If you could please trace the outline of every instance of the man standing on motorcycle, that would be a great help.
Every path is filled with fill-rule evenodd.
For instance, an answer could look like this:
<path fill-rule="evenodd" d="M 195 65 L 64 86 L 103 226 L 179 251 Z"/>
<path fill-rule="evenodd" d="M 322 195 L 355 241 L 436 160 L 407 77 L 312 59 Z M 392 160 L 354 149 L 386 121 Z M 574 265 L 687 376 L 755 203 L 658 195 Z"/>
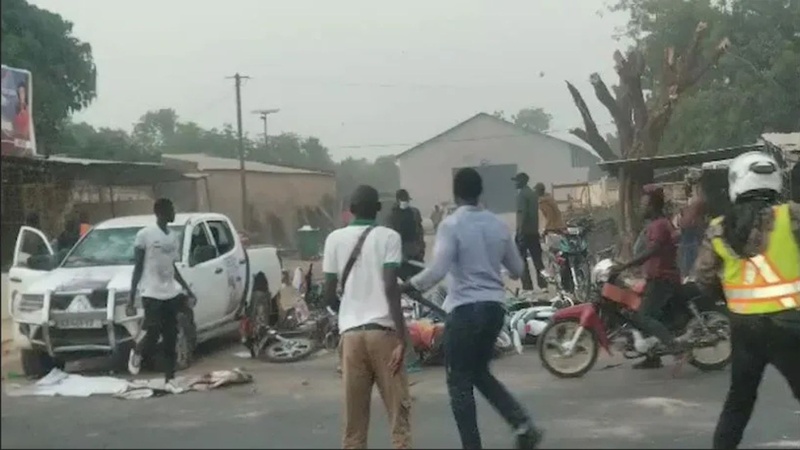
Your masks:
<path fill-rule="evenodd" d="M 695 273 L 697 284 L 710 293 L 717 293 L 721 283 L 730 312 L 732 356 L 731 383 L 714 435 L 713 444 L 714 449 L 737 449 L 754 407 L 758 390 L 766 365 L 771 363 L 786 378 L 795 397 L 800 401 L 800 206 L 796 203 L 781 203 L 780 198 L 783 183 L 777 162 L 771 156 L 761 152 L 748 152 L 734 159 L 729 166 L 729 195 L 733 205 L 727 214 L 712 221 L 695 263 Z"/>
<path fill-rule="evenodd" d="M 677 247 L 674 234 L 675 230 L 665 212 L 665 201 L 663 189 L 654 185 L 647 185 L 642 200 L 642 205 L 647 223 L 644 235 L 647 243 L 646 250 L 628 263 L 615 267 L 613 271 L 615 275 L 631 268 L 641 266 L 646 280 L 646 285 L 640 308 L 634 319 L 638 328 L 656 337 L 670 352 L 679 353 L 684 346 L 682 341 L 676 339 L 669 330 L 659 319 L 669 301 L 678 295 L 681 283 L 677 261 Z M 644 360 L 634 365 L 636 369 L 662 368 L 661 358 L 649 353 Z"/>
<path fill-rule="evenodd" d="M 542 436 L 522 406 L 489 370 L 495 344 L 506 318 L 504 281 L 501 272 L 501 266 L 505 267 L 513 278 L 518 278 L 522 274 L 524 266 L 508 228 L 496 215 L 477 205 L 483 190 L 482 180 L 476 169 L 466 168 L 458 171 L 453 178 L 453 190 L 458 209 L 441 223 L 437 233 L 432 264 L 400 288 L 405 289 L 412 287 L 422 291 L 430 289 L 449 274 L 448 293 L 443 307 L 447 312 L 444 343 L 447 384 L 453 412 L 459 432 L 463 448 L 480 449 L 482 444 L 477 422 L 475 401 L 473 390 L 477 389 L 514 429 L 517 448 L 536 448 Z"/>

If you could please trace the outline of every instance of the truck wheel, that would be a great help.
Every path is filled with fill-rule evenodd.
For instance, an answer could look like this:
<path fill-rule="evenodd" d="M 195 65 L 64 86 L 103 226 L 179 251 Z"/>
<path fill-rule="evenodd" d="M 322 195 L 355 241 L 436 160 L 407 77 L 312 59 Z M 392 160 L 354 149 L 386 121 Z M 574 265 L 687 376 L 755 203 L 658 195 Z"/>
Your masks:
<path fill-rule="evenodd" d="M 34 350 L 21 350 L 21 361 L 23 372 L 27 377 L 40 378 L 48 374 L 52 369 L 56 368 L 63 369 L 65 365 L 63 361 L 60 361 L 52 357 L 45 352 Z"/>
<path fill-rule="evenodd" d="M 177 316 L 178 332 L 176 343 L 176 370 L 183 370 L 189 367 L 192 363 L 196 346 L 196 327 L 193 319 L 193 315 L 191 311 L 180 311 Z"/>

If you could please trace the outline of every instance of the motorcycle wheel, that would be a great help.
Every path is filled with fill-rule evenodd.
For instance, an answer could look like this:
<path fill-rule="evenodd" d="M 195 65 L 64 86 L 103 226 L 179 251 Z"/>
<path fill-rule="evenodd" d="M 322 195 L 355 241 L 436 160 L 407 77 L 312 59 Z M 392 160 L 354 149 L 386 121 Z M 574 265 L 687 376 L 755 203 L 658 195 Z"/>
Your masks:
<path fill-rule="evenodd" d="M 692 349 L 689 361 L 690 364 L 702 371 L 712 371 L 724 369 L 730 363 L 731 357 L 730 322 L 727 315 L 716 311 L 705 311 L 700 313 L 701 319 L 707 328 L 708 328 L 721 339 L 712 347 L 701 347 Z M 702 327 L 697 318 L 691 320 L 687 328 L 692 333 L 699 336 L 702 332 Z"/>
<path fill-rule="evenodd" d="M 332 332 L 327 333 L 324 339 L 324 345 L 325 349 L 331 352 L 338 350 L 339 342 L 339 336 L 338 332 Z"/>
<path fill-rule="evenodd" d="M 260 353 L 260 358 L 268 362 L 279 363 L 284 363 L 295 362 L 306 358 L 313 354 L 316 349 L 316 342 L 311 338 L 304 336 L 296 336 L 298 337 L 285 338 L 286 341 L 275 340 L 263 348 Z"/>
<path fill-rule="evenodd" d="M 594 333 L 589 330 L 584 330 L 576 345 L 575 350 L 571 356 L 566 356 L 564 348 L 571 340 L 579 326 L 578 320 L 572 319 L 564 319 L 550 322 L 538 338 L 538 352 L 543 365 L 550 373 L 560 378 L 577 378 L 582 376 L 592 369 L 598 358 L 600 345 Z M 571 360 L 573 364 L 562 364 L 561 361 Z"/>

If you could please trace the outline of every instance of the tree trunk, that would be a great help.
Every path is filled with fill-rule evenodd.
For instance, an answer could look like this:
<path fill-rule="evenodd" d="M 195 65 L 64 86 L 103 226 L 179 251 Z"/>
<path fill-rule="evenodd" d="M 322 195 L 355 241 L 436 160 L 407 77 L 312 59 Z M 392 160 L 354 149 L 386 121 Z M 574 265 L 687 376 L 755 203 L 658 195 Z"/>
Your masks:
<path fill-rule="evenodd" d="M 630 259 L 633 255 L 633 246 L 642 226 L 640 206 L 644 186 L 653 181 L 653 170 L 640 168 L 622 168 L 618 174 L 619 184 L 620 228 L 619 257 L 626 260 Z"/>

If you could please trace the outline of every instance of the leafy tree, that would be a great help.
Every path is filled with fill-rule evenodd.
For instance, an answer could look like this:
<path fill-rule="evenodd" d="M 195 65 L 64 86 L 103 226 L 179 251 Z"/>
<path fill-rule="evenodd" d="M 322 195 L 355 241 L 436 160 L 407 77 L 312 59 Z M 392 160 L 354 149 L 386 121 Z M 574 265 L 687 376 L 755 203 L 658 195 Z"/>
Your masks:
<path fill-rule="evenodd" d="M 31 71 L 33 76 L 33 111 L 38 145 L 58 152 L 59 139 L 70 115 L 88 106 L 96 95 L 96 70 L 92 56 L 91 46 L 72 35 L 73 24 L 56 14 L 30 4 L 25 0 L 3 0 L 1 4 L 1 20 L 0 58 L 5 65 Z"/>
<path fill-rule="evenodd" d="M 619 153 L 615 152 L 607 141 L 599 132 L 595 122 L 581 94 L 571 83 L 567 82 L 567 87 L 582 117 L 584 125 L 583 129 L 574 129 L 570 132 L 591 146 L 602 159 L 636 159 L 654 156 L 659 153 L 661 141 L 676 107 L 697 83 L 719 60 L 731 44 L 727 38 L 720 39 L 714 46 L 708 45 L 709 25 L 701 21 L 696 26 L 687 46 L 676 52 L 675 47 L 668 47 L 661 55 L 662 60 L 657 77 L 648 79 L 647 74 L 654 74 L 656 69 L 648 63 L 648 48 L 642 45 L 629 49 L 626 55 L 618 51 L 614 54 L 615 68 L 620 82 L 611 91 L 597 73 L 591 74 L 590 79 L 596 97 L 608 111 L 614 120 L 619 141 Z M 640 226 L 638 211 L 639 199 L 644 184 L 652 181 L 653 173 L 651 167 L 622 167 L 619 173 L 621 226 L 623 237 L 621 253 L 628 257 L 632 251 L 633 239 Z M 650 90 L 643 80 L 650 80 Z M 663 0 L 642 0 L 660 2 Z"/>
<path fill-rule="evenodd" d="M 541 108 L 522 108 L 516 115 L 512 116 L 512 122 L 518 126 L 530 131 L 541 132 L 545 132 L 549 130 L 552 119 L 552 116 L 546 112 Z"/>
<path fill-rule="evenodd" d="M 648 50 L 644 55 L 648 69 L 643 75 L 643 86 L 657 90 L 661 55 L 670 47 L 685 48 L 692 37 L 691 30 L 699 19 L 714 24 L 710 41 L 714 42 L 726 35 L 731 41 L 730 57 L 722 58 L 676 107 L 661 143 L 662 153 L 678 153 L 751 143 L 763 132 L 788 132 L 800 129 L 800 18 L 800 2 L 793 0 L 730 0 L 723 2 L 704 0 L 673 1 L 669 0 L 619 0 L 612 9 L 628 13 L 629 17 L 624 33 Z"/>
<path fill-rule="evenodd" d="M 510 120 L 506 118 L 504 110 L 495 110 L 491 115 L 500 119 L 509 121 L 529 131 L 546 132 L 549 130 L 552 120 L 552 116 L 546 112 L 543 108 L 535 107 L 525 108 L 520 110 L 515 114 L 511 116 Z"/>

